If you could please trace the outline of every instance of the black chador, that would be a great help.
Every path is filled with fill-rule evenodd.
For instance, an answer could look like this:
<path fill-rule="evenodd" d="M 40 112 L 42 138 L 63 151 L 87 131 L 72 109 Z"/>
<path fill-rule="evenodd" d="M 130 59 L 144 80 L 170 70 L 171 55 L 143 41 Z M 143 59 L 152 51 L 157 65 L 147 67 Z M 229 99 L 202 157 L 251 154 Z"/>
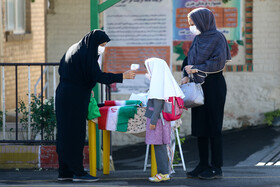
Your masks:
<path fill-rule="evenodd" d="M 104 31 L 98 30 L 94 30 L 85 35 L 79 42 L 72 45 L 67 51 L 61 59 L 59 68 L 60 82 L 56 90 L 56 106 L 57 128 L 57 151 L 59 158 L 59 174 L 63 176 L 81 176 L 86 175 L 83 166 L 83 152 L 86 133 L 86 120 L 92 87 L 93 88 L 97 82 L 105 84 L 110 84 L 116 82 L 123 82 L 123 74 L 104 73 L 101 70 L 98 63 L 98 46 L 105 42 L 111 41 Z"/>

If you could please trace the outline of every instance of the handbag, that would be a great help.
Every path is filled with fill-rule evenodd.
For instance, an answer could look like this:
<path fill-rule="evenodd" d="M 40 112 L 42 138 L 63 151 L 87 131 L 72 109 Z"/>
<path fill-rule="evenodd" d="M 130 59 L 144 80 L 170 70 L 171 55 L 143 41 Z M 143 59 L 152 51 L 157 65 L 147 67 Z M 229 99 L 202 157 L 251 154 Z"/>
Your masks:
<path fill-rule="evenodd" d="M 169 97 L 169 99 L 168 100 L 164 102 L 164 107 L 162 112 L 163 118 L 167 121 L 174 121 L 180 118 L 182 113 L 183 113 L 184 103 L 183 99 L 179 97 Z"/>
<path fill-rule="evenodd" d="M 192 108 L 203 105 L 204 103 L 204 95 L 201 84 L 200 83 L 190 82 L 182 85 L 180 85 L 180 87 L 185 96 L 183 99 L 184 103 L 184 107 L 188 108 Z"/>

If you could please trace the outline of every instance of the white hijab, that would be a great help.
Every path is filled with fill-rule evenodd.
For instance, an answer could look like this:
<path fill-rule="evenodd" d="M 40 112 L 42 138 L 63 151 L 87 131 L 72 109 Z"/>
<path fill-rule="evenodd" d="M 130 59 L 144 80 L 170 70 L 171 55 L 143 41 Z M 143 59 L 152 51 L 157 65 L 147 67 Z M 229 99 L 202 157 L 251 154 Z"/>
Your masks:
<path fill-rule="evenodd" d="M 170 97 L 174 97 L 174 96 L 183 98 L 185 97 L 183 93 L 178 84 L 174 78 L 170 70 L 165 61 L 159 58 L 150 58 L 146 60 L 145 61 L 145 65 L 149 74 L 151 78 L 150 82 L 150 86 L 148 95 L 148 99 L 161 99 L 166 100 Z"/>

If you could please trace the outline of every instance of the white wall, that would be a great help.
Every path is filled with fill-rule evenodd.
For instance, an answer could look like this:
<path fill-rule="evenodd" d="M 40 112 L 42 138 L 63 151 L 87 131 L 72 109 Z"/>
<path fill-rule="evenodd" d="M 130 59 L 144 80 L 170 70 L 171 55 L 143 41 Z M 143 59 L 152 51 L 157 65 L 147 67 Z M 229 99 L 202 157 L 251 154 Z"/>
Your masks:
<path fill-rule="evenodd" d="M 280 0 L 254 0 L 253 5 L 253 72 L 224 72 L 228 90 L 226 103 L 225 107 L 224 130 L 250 125 L 258 125 L 264 123 L 264 113 L 280 107 L 280 52 Z M 58 62 L 69 46 L 81 39 L 83 35 L 90 30 L 90 9 L 89 5 L 90 1 L 66 0 L 54 0 L 55 4 L 55 14 L 47 14 L 47 58 L 48 62 Z M 132 135 L 127 135 L 123 133 L 113 132 L 112 137 L 113 145 L 120 145 L 131 144 L 145 140 Z M 183 122 L 181 129 L 181 135 L 190 135 L 190 110 L 184 113 L 182 118 Z M 244 47 L 239 47 L 239 55 L 233 58 L 232 65 L 245 64 L 245 51 Z M 114 95 L 111 99 L 126 99 L 130 95 L 124 96 Z M 180 72 L 173 72 L 176 79 L 179 82 L 181 74 Z M 174 64 L 180 64 L 182 63 L 173 61 Z M 176 54 L 173 54 L 173 59 L 176 59 Z"/>
<path fill-rule="evenodd" d="M 253 72 L 235 73 L 227 72 L 225 75 L 228 85 L 228 91 L 225 116 L 225 128 L 239 127 L 243 125 L 256 125 L 264 123 L 264 113 L 275 110 L 280 107 L 280 75 L 279 77 L 280 64 L 280 1 L 276 0 L 253 0 L 253 65 L 254 69 Z"/>
<path fill-rule="evenodd" d="M 253 0 L 253 72 L 225 72 L 224 74 L 227 84 L 227 98 L 225 107 L 224 124 L 224 130 L 249 126 L 264 124 L 264 113 L 280 108 L 280 0 Z M 190 135 L 190 123 L 191 119 L 190 115 L 190 111 L 185 111 L 182 118 L 183 122 L 181 129 L 181 135 Z M 245 56 L 244 47 L 239 46 L 239 54 L 232 59 L 231 65 L 240 65 L 245 64 Z M 179 80 L 181 75 L 179 72 L 174 72 L 175 79 Z M 173 61 L 173 63 L 181 64 L 173 60 Z M 177 56 L 173 54 L 173 59 Z M 242 20 L 244 21 L 244 16 Z"/>
<path fill-rule="evenodd" d="M 227 96 L 225 108 L 224 123 L 224 130 L 246 126 L 250 126 L 264 124 L 264 113 L 280 108 L 280 45 L 280 0 L 254 0 L 253 3 L 253 72 L 225 72 L 224 74 L 227 84 Z M 239 55 L 233 58 L 231 64 L 236 65 L 241 64 L 245 64 L 244 48 L 239 46 Z M 183 134 L 189 134 L 190 130 L 190 116 L 189 112 L 183 118 L 185 126 L 183 126 Z"/>

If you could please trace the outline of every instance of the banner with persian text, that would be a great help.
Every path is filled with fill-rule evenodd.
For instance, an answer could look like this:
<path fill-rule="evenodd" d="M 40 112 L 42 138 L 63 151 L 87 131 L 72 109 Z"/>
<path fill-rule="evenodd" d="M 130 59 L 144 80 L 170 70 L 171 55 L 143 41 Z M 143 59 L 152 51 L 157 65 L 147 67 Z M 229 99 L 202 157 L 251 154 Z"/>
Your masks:
<path fill-rule="evenodd" d="M 145 76 L 146 70 L 144 66 L 144 62 L 147 58 L 154 57 L 163 58 L 171 67 L 171 52 L 173 43 L 172 38 L 172 0 L 121 0 L 120 2 L 106 10 L 104 13 L 104 29 L 110 38 L 111 40 L 106 47 L 103 64 L 103 71 L 107 72 L 120 73 L 130 69 L 130 64 L 140 64 L 140 68 L 137 72 L 136 80 L 125 80 L 123 84 L 117 84 L 112 90 L 119 93 L 139 93 L 146 92 L 148 88 L 148 84 L 145 83 Z"/>
<path fill-rule="evenodd" d="M 190 32 L 189 27 L 187 16 L 190 11 L 196 8 L 203 7 L 209 8 L 214 14 L 216 21 L 217 29 L 223 33 L 226 36 L 227 40 L 239 40 L 242 38 L 241 25 L 241 4 L 240 0 L 173 0 L 173 40 L 178 40 L 193 41 L 194 35 Z"/>

